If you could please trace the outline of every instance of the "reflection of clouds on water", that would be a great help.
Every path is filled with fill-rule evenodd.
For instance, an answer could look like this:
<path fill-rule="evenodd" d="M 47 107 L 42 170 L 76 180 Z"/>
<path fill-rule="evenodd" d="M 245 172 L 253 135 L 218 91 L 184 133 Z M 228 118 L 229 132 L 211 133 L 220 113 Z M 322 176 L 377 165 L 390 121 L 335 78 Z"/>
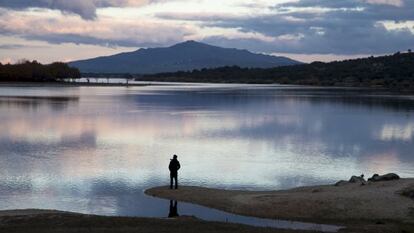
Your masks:
<path fill-rule="evenodd" d="M 369 170 L 374 171 L 379 174 L 384 174 L 397 171 L 396 170 L 403 173 L 402 169 L 403 170 L 401 166 L 402 162 L 400 160 L 398 155 L 395 151 L 391 150 L 389 151 L 385 151 L 381 153 L 377 154 L 372 154 L 369 156 L 364 157 L 361 162 L 362 162 L 363 166 L 367 167 Z"/>
<path fill-rule="evenodd" d="M 409 142 L 412 141 L 414 134 L 414 121 L 413 123 L 409 123 L 404 125 L 394 124 L 384 124 L 381 129 L 379 135 L 376 136 L 381 140 L 386 141 L 399 141 L 397 140 Z"/>
<path fill-rule="evenodd" d="M 68 149 L 69 148 L 74 148 L 78 149 L 87 147 L 92 148 L 96 147 L 96 137 L 95 133 L 91 132 L 83 132 L 79 135 L 75 136 L 65 136 L 58 140 L 35 140 L 33 141 L 22 138 L 18 138 L 12 139 L 8 138 L 0 139 L 0 145 L 2 153 L 1 152 L 0 156 L 4 153 L 12 153 L 17 154 L 23 156 L 27 156 L 37 158 L 49 158 L 47 155 L 52 151 Z"/>
<path fill-rule="evenodd" d="M 92 212 L 103 212 L 109 214 L 128 216 L 141 216 L 164 217 L 167 211 L 163 208 L 167 205 L 159 206 L 160 202 L 162 204 L 166 203 L 166 201 L 153 198 L 146 196 L 143 192 L 144 187 L 135 185 L 121 180 L 113 181 L 109 182 L 104 180 L 98 180 L 100 181 L 93 182 L 89 192 L 85 194 L 86 199 L 90 200 L 88 210 Z M 101 208 L 98 210 L 94 209 L 96 208 Z"/>
<path fill-rule="evenodd" d="M 13 208 L 55 208 L 63 210 L 85 213 L 97 213 L 105 215 L 149 216 L 162 217 L 166 214 L 166 210 L 158 207 L 160 203 L 164 204 L 164 201 L 145 196 L 142 191 L 145 188 L 123 180 L 83 180 L 82 182 L 74 184 L 62 183 L 42 183 L 36 180 L 22 181 L 15 180 L 4 183 L 0 183 L 0 191 L 2 195 L 2 199 L 0 202 L 0 209 Z"/>
<path fill-rule="evenodd" d="M 323 106 L 328 110 L 333 106 L 342 106 L 342 109 L 367 109 L 372 110 L 408 113 L 414 111 L 414 102 L 412 96 L 398 96 L 390 94 L 382 94 L 374 91 L 346 89 L 348 90 L 321 88 L 284 87 L 274 88 L 247 88 L 244 90 L 240 90 L 241 87 L 231 89 L 221 88 L 220 87 L 211 92 L 211 88 L 196 88 L 180 89 L 176 87 L 168 89 L 160 89 L 155 91 L 141 92 L 140 95 L 128 95 L 121 97 L 134 102 L 140 106 L 154 107 L 155 106 L 160 109 L 176 110 L 180 112 L 184 111 L 203 111 L 207 110 L 211 111 L 216 110 L 225 111 L 228 109 L 242 109 L 252 106 L 264 109 L 272 110 L 285 107 L 289 108 L 297 108 L 300 103 Z"/>
<path fill-rule="evenodd" d="M 30 107 L 26 107 L 0 104 L 0 194 L 8 192 L 1 189 L 17 190 L 22 196 L 8 196 L 8 202 L 20 202 L 27 197 L 26 207 L 35 206 L 36 201 L 50 199 L 49 207 L 87 212 L 135 214 L 143 212 L 157 214 L 156 203 L 143 196 L 142 188 L 168 182 L 168 162 L 173 153 L 178 154 L 183 168 L 180 172 L 181 183 L 185 184 L 232 188 L 247 188 L 272 189 L 331 182 L 362 173 L 398 172 L 404 175 L 414 175 L 407 167 L 413 164 L 412 149 L 413 120 L 414 101 L 402 98 L 358 96 L 358 92 L 333 92 L 329 90 L 261 88 L 246 89 L 234 88 L 225 89 L 162 87 L 107 88 L 78 88 L 79 100 L 58 112 L 49 107 L 56 101 L 45 102 L 35 111 Z M 68 93 L 62 91 L 62 95 L 75 93 L 71 89 Z M 5 180 L 14 176 L 14 183 Z"/>
<path fill-rule="evenodd" d="M 79 135 L 75 136 L 71 135 L 72 136 L 66 136 L 62 137 L 60 142 L 58 146 L 67 147 L 92 147 L 92 148 L 96 147 L 96 136 L 95 132 L 91 132 L 85 131 L 87 132 L 83 132 Z"/>
<path fill-rule="evenodd" d="M 27 194 L 32 192 L 33 190 L 33 185 L 30 179 L 31 178 L 26 177 L 22 179 L 18 177 L 8 176 L 3 176 L 1 181 L 0 182 L 0 193 L 3 195 L 23 194 Z M 0 201 L 4 201 L 5 200 L 0 200 Z"/>
<path fill-rule="evenodd" d="M 304 175 L 295 175 L 283 176 L 283 175 L 280 177 L 274 177 L 274 179 L 278 182 L 280 187 L 298 187 L 312 185 L 320 185 L 321 183 L 326 184 L 332 183 L 332 180 L 324 177 L 312 177 Z"/>
<path fill-rule="evenodd" d="M 343 109 L 333 106 L 329 109 L 322 105 L 314 105 L 310 106 L 302 103 L 299 108 L 295 108 L 288 114 L 282 115 L 275 109 L 274 114 L 275 118 L 270 116 L 267 120 L 263 121 L 260 116 L 255 118 L 254 113 L 250 116 L 255 123 L 251 125 L 247 119 L 234 121 L 239 123 L 238 127 L 227 128 L 225 127 L 217 130 L 206 129 L 206 132 L 198 131 L 202 134 L 205 133 L 216 137 L 229 138 L 241 138 L 258 141 L 265 141 L 277 148 L 282 148 L 292 144 L 294 148 L 307 147 L 304 151 L 311 151 L 316 147 L 317 151 L 322 151 L 335 156 L 363 156 L 374 150 L 378 147 L 388 147 L 393 145 L 378 141 L 376 137 L 371 136 L 378 128 L 383 127 L 381 139 L 388 139 L 393 138 L 399 141 L 404 141 L 411 140 L 412 129 L 412 123 L 410 123 L 402 128 L 388 125 L 389 119 L 382 116 L 377 117 L 375 113 L 371 110 L 361 109 Z M 395 116 L 393 118 L 403 122 L 411 122 L 411 120 L 403 115 L 399 118 Z M 411 145 L 402 145 L 398 148 L 402 154 L 407 147 L 411 148 Z M 282 109 L 286 112 L 286 107 Z"/>

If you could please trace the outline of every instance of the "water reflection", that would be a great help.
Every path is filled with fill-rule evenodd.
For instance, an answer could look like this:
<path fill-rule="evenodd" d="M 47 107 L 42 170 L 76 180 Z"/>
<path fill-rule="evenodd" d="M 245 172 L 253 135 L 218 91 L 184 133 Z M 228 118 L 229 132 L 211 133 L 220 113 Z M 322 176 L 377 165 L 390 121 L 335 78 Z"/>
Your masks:
<path fill-rule="evenodd" d="M 333 183 L 354 174 L 366 174 L 396 172 L 403 177 L 414 176 L 412 152 L 414 148 L 414 99 L 410 96 L 397 96 L 384 93 L 371 93 L 352 90 L 232 85 L 193 85 L 189 86 L 158 86 L 119 88 L 115 87 L 47 88 L 12 88 L 0 87 L 0 193 L 2 197 L 0 208 L 49 208 L 98 214 L 152 216 L 165 216 L 165 208 L 168 204 L 144 196 L 142 190 L 149 187 L 169 184 L 168 162 L 171 154 L 178 153 L 183 168 L 180 174 L 183 184 L 236 189 L 277 189 L 324 183 Z"/>
<path fill-rule="evenodd" d="M 175 200 L 170 200 L 169 210 L 168 217 L 168 218 L 172 218 L 179 217 L 178 211 L 177 207 L 178 209 L 178 202 Z"/>
<path fill-rule="evenodd" d="M 336 232 L 344 227 L 334 225 L 318 224 L 302 222 L 294 221 L 278 220 L 258 218 L 254 217 L 250 217 L 228 213 L 225 212 L 187 203 L 182 203 L 182 209 L 179 211 L 183 211 L 186 216 L 193 215 L 199 218 L 205 220 L 219 222 L 226 222 L 233 223 L 242 224 L 260 227 L 271 227 L 281 229 L 301 230 L 305 230 L 321 232 Z M 172 218 L 179 217 L 178 210 L 178 202 L 175 200 L 169 200 L 169 209 L 168 218 Z"/>
<path fill-rule="evenodd" d="M 42 108 L 45 107 L 55 111 L 61 111 L 68 107 L 69 105 L 77 103 L 79 98 L 71 96 L 0 96 L 0 108 L 17 109 L 21 109 L 33 111 L 37 111 Z"/>

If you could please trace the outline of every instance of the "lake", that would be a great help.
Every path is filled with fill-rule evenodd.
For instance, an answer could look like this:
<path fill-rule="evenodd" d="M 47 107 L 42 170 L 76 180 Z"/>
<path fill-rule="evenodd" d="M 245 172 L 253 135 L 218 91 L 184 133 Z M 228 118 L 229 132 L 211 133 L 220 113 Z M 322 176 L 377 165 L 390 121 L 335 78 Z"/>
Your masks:
<path fill-rule="evenodd" d="M 168 163 L 173 154 L 177 154 L 182 166 L 179 175 L 180 184 L 233 189 L 260 190 L 283 189 L 305 185 L 328 184 L 354 175 L 395 172 L 404 177 L 414 177 L 414 96 L 345 88 L 325 88 L 266 85 L 204 84 L 170 84 L 136 87 L 24 87 L 0 86 L 0 209 L 32 208 L 53 209 L 107 215 L 167 217 L 169 201 L 147 197 L 142 193 L 146 188 L 169 184 Z M 181 214 L 204 215 L 198 206 L 179 203 Z"/>

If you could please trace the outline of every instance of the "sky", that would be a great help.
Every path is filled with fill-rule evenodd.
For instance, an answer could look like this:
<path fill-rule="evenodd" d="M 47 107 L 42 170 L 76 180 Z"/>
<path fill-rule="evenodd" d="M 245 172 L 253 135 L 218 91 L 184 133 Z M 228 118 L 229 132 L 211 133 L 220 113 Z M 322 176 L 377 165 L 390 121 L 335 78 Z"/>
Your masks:
<path fill-rule="evenodd" d="M 341 60 L 367 56 L 389 54 L 414 48 L 414 0 L 224 0 L 4 0 L 0 0 L 0 63 L 16 62 L 22 59 L 36 60 L 46 64 L 55 61 L 69 61 L 107 55 L 149 47 L 165 47 L 188 40 L 194 40 L 219 46 L 246 49 L 253 52 L 285 56 L 305 62 Z"/>

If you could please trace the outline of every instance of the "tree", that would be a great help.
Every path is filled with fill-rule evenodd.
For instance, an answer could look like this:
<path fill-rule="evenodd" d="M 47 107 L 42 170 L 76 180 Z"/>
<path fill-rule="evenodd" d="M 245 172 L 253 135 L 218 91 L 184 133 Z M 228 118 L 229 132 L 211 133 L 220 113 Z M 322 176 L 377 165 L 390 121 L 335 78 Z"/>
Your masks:
<path fill-rule="evenodd" d="M 0 65 L 0 81 L 25 82 L 43 82 L 60 81 L 71 78 L 76 79 L 81 77 L 79 70 L 75 68 L 69 67 L 66 63 L 57 62 L 47 65 L 43 65 L 35 60 L 31 62 L 26 60 L 21 60 L 15 64 Z"/>

